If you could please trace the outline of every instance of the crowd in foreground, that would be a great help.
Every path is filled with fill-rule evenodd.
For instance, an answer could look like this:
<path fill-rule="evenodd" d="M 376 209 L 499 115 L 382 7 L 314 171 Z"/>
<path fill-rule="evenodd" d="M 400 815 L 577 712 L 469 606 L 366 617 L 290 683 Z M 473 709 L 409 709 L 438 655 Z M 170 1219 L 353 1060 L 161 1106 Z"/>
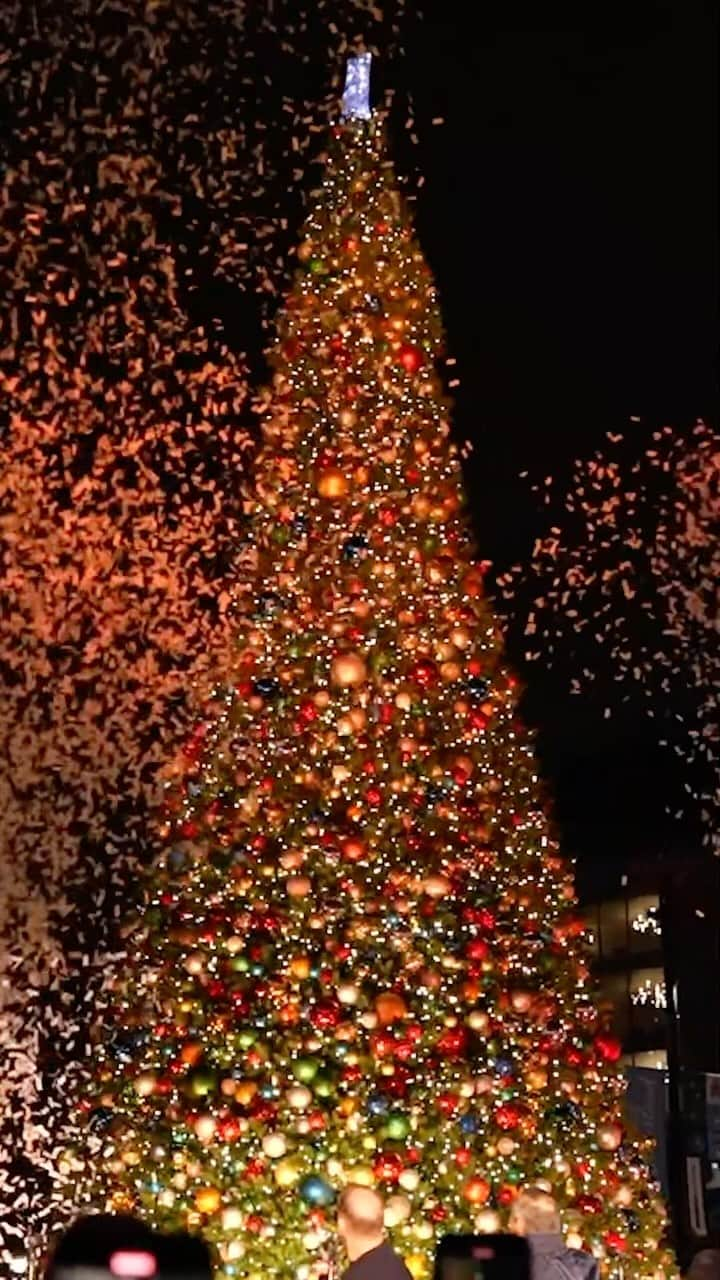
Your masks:
<path fill-rule="evenodd" d="M 529 1187 L 520 1192 L 513 1204 L 506 1237 L 454 1237 L 467 1243 L 445 1251 L 441 1242 L 436 1259 L 434 1280 L 599 1280 L 598 1262 L 591 1254 L 565 1246 L 559 1212 L 553 1197 L 541 1187 Z M 58 1242 L 46 1264 L 43 1280 L 181 1280 L 212 1280 L 212 1265 L 209 1252 L 199 1237 L 162 1237 L 138 1220 L 123 1216 L 97 1215 L 79 1219 Z M 382 1195 L 367 1186 L 351 1185 L 342 1192 L 337 1205 L 336 1239 L 338 1256 L 345 1259 L 340 1271 L 341 1280 L 413 1280 L 409 1271 L 386 1237 L 384 1221 L 385 1207 Z M 696 1254 L 686 1274 L 687 1280 L 720 1280 L 720 1250 L 704 1250 Z M 336 1268 L 329 1264 L 328 1280 L 335 1280 Z"/>

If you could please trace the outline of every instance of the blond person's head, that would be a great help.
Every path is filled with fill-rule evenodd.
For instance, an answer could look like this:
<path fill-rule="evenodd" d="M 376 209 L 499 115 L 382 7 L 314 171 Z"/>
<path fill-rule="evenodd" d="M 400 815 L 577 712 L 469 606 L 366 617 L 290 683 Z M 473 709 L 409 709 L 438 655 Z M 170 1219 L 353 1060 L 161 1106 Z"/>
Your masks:
<path fill-rule="evenodd" d="M 558 1234 L 561 1229 L 560 1217 L 556 1202 L 550 1193 L 539 1187 L 529 1187 L 522 1190 L 513 1202 L 509 1220 L 510 1229 L 517 1234 L 524 1236 L 540 1234 Z"/>

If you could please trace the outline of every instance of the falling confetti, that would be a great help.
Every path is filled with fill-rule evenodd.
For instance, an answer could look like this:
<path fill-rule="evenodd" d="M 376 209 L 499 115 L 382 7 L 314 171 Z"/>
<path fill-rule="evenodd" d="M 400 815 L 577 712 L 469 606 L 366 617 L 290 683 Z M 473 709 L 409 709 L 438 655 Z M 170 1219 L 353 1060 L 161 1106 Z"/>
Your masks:
<path fill-rule="evenodd" d="M 634 422 L 632 434 L 608 434 L 608 448 L 587 460 L 577 460 L 571 482 L 561 499 L 550 477 L 542 484 L 543 502 L 553 521 L 547 533 L 536 541 L 530 561 L 516 566 L 499 580 L 509 622 L 524 629 L 526 659 L 571 672 L 573 693 L 588 694 L 597 677 L 611 675 L 625 701 L 636 700 L 657 723 L 660 737 L 686 764 L 686 791 L 697 804 L 711 843 L 720 801 L 718 774 L 720 659 L 720 543 L 718 539 L 720 508 L 720 440 L 704 422 L 685 433 L 664 426 L 638 447 L 639 426 Z"/>
<path fill-rule="evenodd" d="M 117 939 L 111 923 L 125 908 L 136 860 L 146 856 L 145 816 L 160 784 L 159 768 L 184 734 L 192 698 L 222 659 L 228 613 L 243 577 L 242 493 L 253 426 L 247 387 L 293 259 L 289 253 L 349 43 L 381 44 L 388 64 L 401 54 L 405 5 L 273 3 L 245 7 L 238 3 L 38 3 L 3 5 L 0 69 L 3 129 L 0 213 L 0 372 L 4 466 L 0 484 L 0 586 L 3 602 L 0 672 L 2 871 L 0 1006 L 3 1051 L 0 1229 L 4 1260 L 19 1255 L 47 1212 L 46 1174 L 54 1165 L 70 1076 L 86 1049 L 85 1028 L 98 974 Z"/>

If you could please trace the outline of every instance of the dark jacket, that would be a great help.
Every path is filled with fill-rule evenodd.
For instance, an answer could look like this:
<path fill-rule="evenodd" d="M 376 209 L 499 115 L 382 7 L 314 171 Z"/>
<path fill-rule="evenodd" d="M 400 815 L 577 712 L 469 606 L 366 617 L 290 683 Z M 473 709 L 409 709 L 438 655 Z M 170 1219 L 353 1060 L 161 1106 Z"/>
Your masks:
<path fill-rule="evenodd" d="M 527 1236 L 531 1255 L 531 1280 L 598 1280 L 599 1272 L 597 1260 L 587 1252 L 567 1248 L 561 1234 L 535 1234 Z"/>
<path fill-rule="evenodd" d="M 412 1280 L 410 1272 L 403 1261 L 393 1250 L 388 1242 L 384 1242 L 367 1252 L 350 1264 L 343 1274 L 342 1280 Z"/>

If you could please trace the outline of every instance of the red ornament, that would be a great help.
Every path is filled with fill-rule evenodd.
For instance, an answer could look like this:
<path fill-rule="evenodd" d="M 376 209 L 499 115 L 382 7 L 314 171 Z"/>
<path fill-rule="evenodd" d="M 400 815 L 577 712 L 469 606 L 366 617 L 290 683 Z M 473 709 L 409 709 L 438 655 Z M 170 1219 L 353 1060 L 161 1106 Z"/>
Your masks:
<path fill-rule="evenodd" d="M 421 365 L 423 360 L 422 352 L 416 347 L 409 345 L 404 345 L 400 348 L 399 357 L 399 361 L 403 368 L 409 373 L 413 373 L 417 372 Z"/>
<path fill-rule="evenodd" d="M 437 669 L 435 663 L 430 660 L 419 660 L 411 671 L 411 679 L 422 687 L 427 688 L 433 686 L 437 680 Z"/>
<path fill-rule="evenodd" d="M 447 1092 L 439 1095 L 436 1101 L 436 1105 L 443 1115 L 450 1116 L 457 1110 L 459 1103 L 459 1095 L 451 1092 Z"/>
<path fill-rule="evenodd" d="M 240 1126 L 238 1121 L 233 1115 L 220 1121 L 217 1130 L 218 1134 L 222 1141 L 230 1143 L 236 1141 L 240 1134 Z"/>
<path fill-rule="evenodd" d="M 495 1121 L 499 1128 L 505 1131 L 510 1131 L 516 1129 L 520 1122 L 521 1114 L 518 1108 L 511 1103 L 504 1103 L 496 1109 L 494 1116 Z"/>
<path fill-rule="evenodd" d="M 455 1161 L 459 1168 L 464 1169 L 468 1167 L 472 1159 L 472 1152 L 470 1148 L 464 1148 L 459 1148 L 455 1153 Z"/>
<path fill-rule="evenodd" d="M 508 1184 L 504 1184 L 499 1190 L 497 1198 L 500 1205 L 507 1206 L 511 1204 L 518 1195 L 518 1190 L 515 1186 Z"/>
<path fill-rule="evenodd" d="M 467 1032 L 464 1027 L 448 1028 L 439 1038 L 436 1046 L 439 1052 L 445 1056 L 451 1058 L 455 1058 L 461 1055 L 465 1049 L 467 1044 Z"/>
<path fill-rule="evenodd" d="M 577 1197 L 575 1204 L 578 1209 L 584 1214 L 591 1215 L 595 1215 L 601 1212 L 603 1206 L 600 1198 L 596 1196 L 583 1194 Z"/>
<path fill-rule="evenodd" d="M 473 939 L 466 946 L 466 954 L 469 960 L 480 961 L 488 957 L 490 949 L 488 943 L 481 939 Z"/>
<path fill-rule="evenodd" d="M 628 1247 L 627 1240 L 617 1232 L 613 1231 L 608 1231 L 603 1238 L 604 1242 L 608 1248 L 618 1253 L 625 1253 Z"/>
<path fill-rule="evenodd" d="M 328 1030 L 337 1026 L 340 1020 L 340 1008 L 337 1003 L 329 1001 L 324 1001 L 316 1004 L 310 1011 L 309 1017 L 310 1021 L 315 1028 L 319 1030 Z"/>
<path fill-rule="evenodd" d="M 376 1177 L 381 1181 L 392 1184 L 397 1183 L 403 1170 L 403 1162 L 398 1154 L 394 1153 L 382 1153 L 376 1160 L 373 1166 L 373 1171 Z"/>
<path fill-rule="evenodd" d="M 621 1042 L 615 1037 L 611 1035 L 601 1033 L 596 1036 L 594 1040 L 595 1048 L 602 1059 L 608 1062 L 617 1062 L 621 1056 L 622 1050 Z"/>

